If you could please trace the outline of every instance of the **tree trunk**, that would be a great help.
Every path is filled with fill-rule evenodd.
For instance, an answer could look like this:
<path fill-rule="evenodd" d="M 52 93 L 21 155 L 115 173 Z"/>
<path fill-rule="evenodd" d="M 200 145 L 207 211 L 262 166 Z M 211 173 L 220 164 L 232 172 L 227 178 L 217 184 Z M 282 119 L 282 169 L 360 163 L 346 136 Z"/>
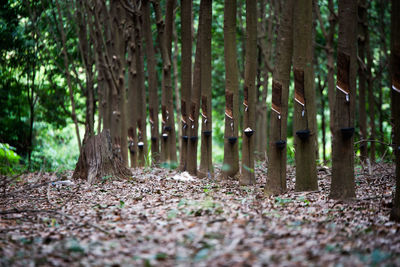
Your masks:
<path fill-rule="evenodd" d="M 365 47 L 367 55 L 367 84 L 368 94 L 369 120 L 370 134 L 369 139 L 371 140 L 375 140 L 376 131 L 375 126 L 375 100 L 373 88 L 373 84 L 374 80 L 372 76 L 373 56 L 371 52 L 369 31 L 366 31 L 366 40 Z M 370 162 L 373 163 L 375 162 L 375 142 L 373 141 L 371 142 L 370 143 Z"/>
<path fill-rule="evenodd" d="M 313 41 L 312 34 L 312 0 L 297 0 L 294 6 L 295 14 L 294 12 L 293 44 L 293 66 L 295 82 L 294 124 L 294 138 L 296 169 L 296 191 L 308 191 L 317 190 L 318 186 L 317 180 L 316 163 L 316 155 L 315 150 L 317 138 L 316 111 L 312 54 Z"/>
<path fill-rule="evenodd" d="M 359 32 L 358 39 L 358 55 L 361 61 L 358 68 L 359 86 L 359 97 L 358 101 L 359 115 L 360 139 L 365 141 L 367 138 L 367 128 L 366 105 L 366 84 L 367 76 L 366 78 L 365 57 L 365 47 L 366 35 L 368 30 L 367 25 L 367 17 L 366 0 L 361 0 L 358 5 L 358 14 L 359 18 L 358 31 Z M 360 159 L 363 163 L 367 158 L 367 142 L 360 142 Z"/>
<path fill-rule="evenodd" d="M 204 15 L 204 8 L 201 7 L 206 2 L 202 1 L 200 3 L 199 26 L 198 25 L 196 48 L 194 68 L 193 75 L 193 83 L 191 95 L 191 100 L 189 114 L 189 138 L 187 158 L 187 168 L 188 172 L 192 175 L 197 175 L 197 155 L 198 133 L 198 125 L 199 111 L 201 91 L 201 70 L 202 50 L 201 43 L 203 27 Z"/>
<path fill-rule="evenodd" d="M 113 153 L 111 138 L 109 130 L 104 130 L 99 134 L 88 138 L 84 144 L 73 174 L 73 179 L 86 179 L 91 184 L 104 177 L 111 176 L 124 179 L 129 177 L 133 174 L 125 167 L 118 154 Z"/>
<path fill-rule="evenodd" d="M 222 170 L 223 177 L 234 177 L 239 171 L 239 144 L 238 137 L 239 119 L 238 121 L 239 113 L 238 84 L 238 71 L 236 45 L 236 15 L 237 5 L 236 0 L 225 0 L 224 7 L 224 48 L 225 70 L 225 98 L 226 102 L 225 113 L 225 126 L 224 149 L 224 160 Z"/>
<path fill-rule="evenodd" d="M 204 17 L 202 29 L 201 43 L 202 49 L 202 55 L 200 75 L 201 75 L 201 119 L 202 123 L 201 146 L 201 155 L 200 166 L 198 174 L 199 177 L 213 177 L 214 173 L 212 162 L 212 111 L 211 100 L 212 96 L 211 91 L 211 34 L 212 12 L 212 0 L 202 0 L 204 11 Z"/>
<path fill-rule="evenodd" d="M 136 47 L 135 43 L 134 34 L 130 34 L 127 41 L 128 59 L 128 102 L 127 106 L 128 108 L 127 121 L 128 127 L 127 131 L 128 139 L 128 145 L 130 160 L 130 166 L 133 168 L 137 167 L 138 155 L 137 142 L 137 130 L 136 132 L 137 124 L 138 111 L 137 104 L 138 93 L 137 86 L 138 82 L 137 81 Z M 133 32 L 133 24 L 127 27 L 132 28 L 129 32 Z"/>
<path fill-rule="evenodd" d="M 255 83 L 257 63 L 256 61 L 257 57 L 257 15 L 257 1 L 246 0 L 246 45 L 245 68 L 244 91 L 244 111 L 243 126 L 244 130 L 242 148 L 242 165 L 240 181 L 240 185 L 246 185 L 255 184 L 254 155 L 254 144 L 255 138 L 253 134 L 256 126 L 255 123 L 255 104 L 256 92 Z"/>
<path fill-rule="evenodd" d="M 286 189 L 286 152 L 287 124 L 288 104 L 290 77 L 290 73 L 293 49 L 293 14 L 294 0 L 288 0 L 285 6 L 285 10 L 280 21 L 281 26 L 278 34 L 276 63 L 273 76 L 272 95 L 272 110 L 270 119 L 269 136 L 268 165 L 268 172 L 264 191 L 266 195 L 273 195 L 283 193 Z"/>
<path fill-rule="evenodd" d="M 337 62 L 338 68 L 337 81 L 336 88 L 337 86 L 334 108 L 334 125 L 332 133 L 333 138 L 332 147 L 332 177 L 330 197 L 336 199 L 346 199 L 355 197 L 354 166 L 354 111 L 356 94 L 357 52 L 356 54 L 357 30 L 357 0 L 339 0 L 339 24 L 338 57 Z"/>
<path fill-rule="evenodd" d="M 164 25 L 161 13 L 161 9 L 158 1 L 153 2 L 156 13 L 157 27 L 159 38 L 161 52 L 163 60 L 162 83 L 162 136 L 163 136 L 161 144 L 161 161 L 170 164 L 177 161 L 176 152 L 176 140 L 173 105 L 173 97 L 171 73 L 171 49 L 172 35 L 173 11 L 175 4 L 175 0 L 167 0 L 166 9 L 165 25 Z"/>
<path fill-rule="evenodd" d="M 191 0 L 181 0 L 181 41 L 182 39 L 181 48 L 182 52 L 181 75 L 181 127 L 182 135 L 180 150 L 180 170 L 185 171 L 187 168 L 187 159 L 189 136 L 189 130 L 188 124 L 190 103 L 192 87 L 192 16 L 192 5 L 193 5 Z"/>
<path fill-rule="evenodd" d="M 147 152 L 147 144 L 146 121 L 146 95 L 144 81 L 144 65 L 143 61 L 142 32 L 142 17 L 141 12 L 133 13 L 134 23 L 135 42 L 136 48 L 135 52 L 136 58 L 136 80 L 137 84 L 136 88 L 137 92 L 136 104 L 137 110 L 137 136 L 138 166 L 141 167 L 145 166 L 146 162 Z M 135 9 L 139 9 L 138 5 Z"/>
<path fill-rule="evenodd" d="M 152 164 L 157 164 L 159 161 L 159 122 L 158 118 L 159 110 L 159 105 L 157 89 L 157 82 L 156 61 L 151 28 L 150 15 L 150 0 L 145 0 L 142 7 L 143 9 L 143 27 L 146 46 L 146 50 L 145 51 L 147 58 L 148 83 L 149 97 L 149 117 L 151 133 L 151 150 Z"/>
<path fill-rule="evenodd" d="M 400 1 L 392 0 L 391 31 L 391 65 L 392 87 L 391 93 L 392 103 L 392 118 L 394 126 L 394 138 L 393 140 L 395 157 L 396 169 L 396 190 L 394 199 L 393 204 L 393 208 L 391 212 L 391 219 L 400 222 L 400 34 L 399 30 L 400 26 L 400 17 L 397 15 L 400 14 Z"/>

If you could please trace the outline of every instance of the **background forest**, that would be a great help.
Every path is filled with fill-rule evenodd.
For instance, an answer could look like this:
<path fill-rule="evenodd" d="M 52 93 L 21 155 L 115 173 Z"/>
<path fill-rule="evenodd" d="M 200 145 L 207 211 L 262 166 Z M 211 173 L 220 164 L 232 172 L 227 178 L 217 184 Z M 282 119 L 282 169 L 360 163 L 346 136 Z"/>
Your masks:
<path fill-rule="evenodd" d="M 104 266 L 194 266 L 322 266 L 400 265 L 400 26 L 400 1 L 394 0 L 197 0 L 19 0 L 1 1 L 0 19 L 0 265 L 14 266 Z"/>
<path fill-rule="evenodd" d="M 32 170 L 58 170 L 74 168 L 79 154 L 79 144 L 84 139 L 88 93 L 92 90 L 95 133 L 99 130 L 100 99 L 98 70 L 94 66 L 95 46 L 89 29 L 81 29 L 80 16 L 88 16 L 79 12 L 78 1 L 6 1 L 1 8 L 1 119 L 0 134 L 3 151 L 2 162 L 4 162 L 4 153 L 8 153 L 12 169 L 18 166 Z M 363 83 L 364 89 L 358 91 L 356 119 L 356 150 L 358 155 L 369 157 L 371 161 L 391 160 L 391 148 L 386 145 L 391 142 L 389 76 L 390 34 L 390 6 L 387 0 L 359 2 L 359 9 L 365 13 L 359 20 L 359 88 Z M 313 11 L 314 64 L 319 148 L 318 159 L 319 164 L 329 164 L 331 157 L 331 143 L 329 131 L 328 87 L 329 77 L 334 77 L 337 69 L 329 57 L 336 57 L 337 41 L 337 1 L 318 1 Z M 256 154 L 258 160 L 263 160 L 266 156 L 271 99 L 272 74 L 276 58 L 276 44 L 280 18 L 285 4 L 279 1 L 257 1 L 257 107 Z M 214 1 L 212 10 L 211 41 L 212 72 L 211 76 L 212 94 L 213 162 L 222 164 L 223 156 L 225 90 L 224 39 L 223 35 L 224 1 Z M 172 63 L 171 75 L 176 130 L 180 129 L 180 101 L 182 49 L 181 44 L 181 8 L 178 4 L 174 9 L 171 55 Z M 239 88 L 243 88 L 245 55 L 245 1 L 238 1 L 236 34 L 237 60 L 239 75 Z M 157 96 L 161 98 L 162 62 L 160 48 L 157 42 L 157 32 L 154 14 L 151 9 L 151 30 L 155 48 Z M 293 90 L 290 90 L 288 124 L 288 161 L 294 162 L 293 139 Z M 193 36 L 197 31 L 200 5 L 199 1 L 193 1 Z M 84 50 L 87 55 L 83 56 L 79 41 L 80 32 L 85 30 L 88 46 Z M 144 59 L 145 88 L 149 86 L 147 54 Z M 86 61 L 92 60 L 91 76 L 88 81 Z M 239 103 L 243 102 L 243 90 L 239 90 Z M 359 141 L 365 139 L 380 141 L 364 143 Z M 161 1 L 160 8 L 165 12 L 165 4 Z M 150 144 L 150 130 L 147 124 L 148 132 L 147 137 Z M 196 46 L 193 42 L 193 59 Z M 243 108 L 238 110 L 243 115 Z M 333 68 L 329 74 L 331 64 Z"/>

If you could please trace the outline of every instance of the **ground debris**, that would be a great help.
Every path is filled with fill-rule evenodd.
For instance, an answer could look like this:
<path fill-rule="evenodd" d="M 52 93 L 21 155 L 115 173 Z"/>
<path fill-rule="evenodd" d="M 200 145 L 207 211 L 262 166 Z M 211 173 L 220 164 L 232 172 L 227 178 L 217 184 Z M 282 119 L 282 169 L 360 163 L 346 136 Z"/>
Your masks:
<path fill-rule="evenodd" d="M 60 180 L 55 173 L 26 174 L 8 188 L 4 198 L 0 198 L 0 266 L 50 265 L 65 266 L 92 265 L 99 266 L 108 265 L 185 266 L 189 265 L 214 266 L 249 265 L 253 266 L 274 265 L 294 266 L 325 265 L 363 266 L 368 265 L 400 265 L 400 225 L 388 220 L 394 186 L 393 165 L 375 166 L 372 176 L 360 169 L 356 170 L 357 199 L 350 202 L 329 200 L 330 170 L 324 166 L 319 173 L 319 190 L 311 192 L 294 192 L 294 168 L 288 167 L 288 193 L 278 196 L 264 197 L 265 172 L 256 170 L 257 186 L 240 187 L 238 181 L 198 179 L 187 174 L 159 168 L 132 169 L 133 177 L 124 181 L 105 177 L 92 186 L 81 180 L 58 182 L 63 186 L 53 186 L 51 182 Z"/>

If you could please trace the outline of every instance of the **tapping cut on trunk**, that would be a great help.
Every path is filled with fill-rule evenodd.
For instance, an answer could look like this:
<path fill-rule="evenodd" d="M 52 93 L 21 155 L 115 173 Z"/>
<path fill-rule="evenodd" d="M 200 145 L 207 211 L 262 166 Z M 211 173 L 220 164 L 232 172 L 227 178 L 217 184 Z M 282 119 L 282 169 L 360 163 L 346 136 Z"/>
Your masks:
<path fill-rule="evenodd" d="M 202 112 L 201 114 L 204 120 L 204 123 L 207 124 L 207 120 L 208 116 L 207 111 L 207 96 L 202 96 L 202 102 L 201 104 L 202 108 Z"/>
<path fill-rule="evenodd" d="M 186 129 L 187 125 L 187 120 L 186 122 L 187 115 L 186 106 L 186 102 L 185 100 L 181 100 L 181 116 L 182 128 L 185 129 Z"/>
<path fill-rule="evenodd" d="M 273 82 L 272 89 L 272 110 L 278 114 L 278 117 L 280 120 L 281 116 L 281 110 L 282 92 L 282 84 L 274 80 Z"/>
<path fill-rule="evenodd" d="M 305 103 L 304 84 L 304 71 L 301 69 L 294 68 L 295 86 L 295 101 L 300 104 L 304 109 Z"/>
<path fill-rule="evenodd" d="M 191 106 L 189 117 L 189 120 L 191 124 L 191 129 L 194 129 L 195 125 L 194 124 L 195 120 L 194 122 L 196 108 L 196 104 L 193 102 L 192 101 Z M 192 133 L 193 135 L 193 130 Z"/>
<path fill-rule="evenodd" d="M 135 151 L 134 135 L 134 131 L 133 127 L 129 127 L 128 132 L 128 146 L 130 153 L 134 153 Z"/>
<path fill-rule="evenodd" d="M 168 122 L 169 118 L 168 113 L 169 113 L 165 105 L 163 105 L 162 108 L 162 117 L 163 131 L 165 131 L 167 127 L 166 125 Z"/>
<path fill-rule="evenodd" d="M 346 96 L 346 100 L 348 103 L 349 99 L 349 92 L 350 94 L 349 87 L 349 82 L 350 62 L 350 56 L 346 54 L 343 52 L 338 52 L 337 65 L 338 72 L 337 75 L 337 82 L 336 87 L 339 91 L 343 92 Z"/>
<path fill-rule="evenodd" d="M 153 108 L 149 108 L 149 121 L 152 129 L 154 126 L 154 113 Z"/>
<path fill-rule="evenodd" d="M 233 120 L 233 93 L 229 91 L 225 91 L 226 103 L 225 115 L 231 120 Z"/>
<path fill-rule="evenodd" d="M 247 112 L 248 108 L 248 92 L 249 94 L 248 89 L 248 88 L 246 85 L 244 88 L 244 100 L 243 104 L 245 108 L 245 112 Z"/>

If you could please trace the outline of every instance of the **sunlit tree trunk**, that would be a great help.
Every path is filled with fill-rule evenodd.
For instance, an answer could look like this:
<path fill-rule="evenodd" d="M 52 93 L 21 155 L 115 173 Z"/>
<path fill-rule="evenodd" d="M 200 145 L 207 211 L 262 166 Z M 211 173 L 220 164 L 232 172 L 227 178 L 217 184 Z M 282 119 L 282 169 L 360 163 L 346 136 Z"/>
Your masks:
<path fill-rule="evenodd" d="M 313 43 L 312 32 L 312 0 L 295 0 L 294 10 L 293 33 L 293 67 L 295 83 L 294 123 L 294 138 L 296 169 L 296 191 L 302 191 L 315 190 L 318 188 L 316 166 L 316 155 L 315 151 L 317 138 L 316 111 L 312 54 Z"/>
<path fill-rule="evenodd" d="M 255 104 L 256 92 L 255 83 L 257 63 L 257 15 L 257 2 L 252 0 L 246 0 L 246 45 L 245 68 L 244 91 L 244 100 L 243 104 L 244 108 L 243 122 L 244 134 L 243 132 L 242 155 L 242 166 L 241 171 L 240 184 L 245 185 L 255 184 L 254 153 L 254 143 L 255 139 L 254 134 L 255 126 Z"/>
<path fill-rule="evenodd" d="M 234 177 L 239 171 L 239 152 L 238 148 L 239 146 L 238 137 L 239 119 L 238 121 L 239 113 L 238 84 L 238 70 L 237 63 L 236 40 L 236 17 L 237 5 L 236 0 L 225 0 L 224 7 L 224 48 L 225 70 L 225 119 L 224 154 L 224 160 L 222 170 L 223 177 Z"/>
<path fill-rule="evenodd" d="M 293 49 L 293 12 L 294 0 L 287 0 L 280 22 L 281 25 L 279 29 L 277 44 L 277 50 L 276 63 L 273 75 L 272 96 L 272 105 L 270 121 L 269 134 L 268 167 L 268 172 L 264 191 L 266 195 L 279 194 L 286 191 L 286 152 L 287 124 L 288 104 L 290 77 L 290 73 Z"/>
<path fill-rule="evenodd" d="M 338 51 L 337 68 L 338 68 L 334 109 L 334 122 L 332 134 L 333 138 L 332 147 L 332 177 L 330 197 L 336 199 L 346 199 L 355 197 L 354 164 L 354 112 L 356 93 L 357 55 L 356 49 L 357 39 L 357 0 L 339 0 L 339 28 Z"/>

